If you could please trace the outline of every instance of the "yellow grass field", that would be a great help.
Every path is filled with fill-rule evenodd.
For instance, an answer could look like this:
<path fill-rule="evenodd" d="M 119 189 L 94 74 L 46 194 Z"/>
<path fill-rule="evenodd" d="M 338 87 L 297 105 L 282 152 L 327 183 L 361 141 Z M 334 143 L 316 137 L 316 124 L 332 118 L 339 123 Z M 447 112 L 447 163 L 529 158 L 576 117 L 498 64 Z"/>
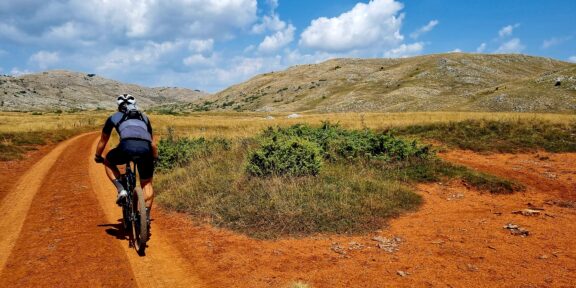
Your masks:
<path fill-rule="evenodd" d="M 155 130 L 155 134 L 161 137 L 167 133 L 167 128 L 172 127 L 177 135 L 183 136 L 208 137 L 221 137 L 232 138 L 252 136 L 268 126 L 287 126 L 299 123 L 319 124 L 323 121 L 338 123 L 346 128 L 365 128 L 379 129 L 411 125 L 477 119 L 511 121 L 518 120 L 544 120 L 553 123 L 567 123 L 576 121 L 576 115 L 572 114 L 501 113 L 465 112 L 418 112 L 396 113 L 342 113 L 320 114 L 302 114 L 297 118 L 287 118 L 288 114 L 246 113 L 192 113 L 188 115 L 163 115 L 153 114 L 149 115 Z M 89 126 L 99 126 L 103 124 L 107 116 L 113 112 L 100 111 L 96 112 L 65 113 L 61 114 L 49 113 L 39 115 L 32 115 L 32 113 L 20 113 L 6 112 L 0 113 L 0 133 L 13 132 L 21 132 L 44 131 L 79 128 Z M 267 115 L 274 119 L 266 119 Z"/>

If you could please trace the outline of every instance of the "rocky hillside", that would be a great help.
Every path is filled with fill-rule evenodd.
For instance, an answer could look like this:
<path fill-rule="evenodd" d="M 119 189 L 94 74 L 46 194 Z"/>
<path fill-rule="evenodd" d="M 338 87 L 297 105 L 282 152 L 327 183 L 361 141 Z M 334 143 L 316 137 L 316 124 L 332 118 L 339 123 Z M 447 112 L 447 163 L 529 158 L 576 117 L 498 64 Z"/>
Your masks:
<path fill-rule="evenodd" d="M 136 85 L 123 83 L 101 77 L 97 75 L 63 71 L 49 71 L 41 73 L 25 75 L 20 77 L 0 76 L 0 111 L 26 111 L 49 110 L 79 110 L 112 109 L 116 107 L 115 100 L 117 95 L 123 93 L 129 93 L 136 96 L 140 107 L 147 108 L 170 103 L 187 103 L 204 97 L 209 94 L 196 90 L 169 87 L 155 88 L 148 88 Z"/>
<path fill-rule="evenodd" d="M 280 72 L 269 73 L 257 76 L 246 82 L 239 84 L 187 106 L 188 110 L 221 110 L 233 109 L 239 111 L 304 111 L 327 112 L 352 111 L 530 111 L 546 112 L 576 111 L 576 65 L 546 58 L 517 55 L 495 55 L 452 53 L 448 54 L 430 55 L 401 59 L 336 59 L 313 65 L 299 65 Z"/>

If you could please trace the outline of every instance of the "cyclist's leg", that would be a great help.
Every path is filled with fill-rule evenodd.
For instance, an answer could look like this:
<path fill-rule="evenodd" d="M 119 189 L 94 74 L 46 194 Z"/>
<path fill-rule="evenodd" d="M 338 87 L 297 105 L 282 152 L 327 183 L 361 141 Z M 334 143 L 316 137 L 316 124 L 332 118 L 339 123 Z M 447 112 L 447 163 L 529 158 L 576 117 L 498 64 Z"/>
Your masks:
<path fill-rule="evenodd" d="M 111 182 L 113 183 L 119 192 L 124 187 L 121 187 L 120 178 L 121 174 L 117 166 L 126 162 L 124 154 L 119 147 L 117 147 L 112 149 L 108 152 L 106 156 L 106 160 L 104 163 L 106 173 Z"/>
<path fill-rule="evenodd" d="M 146 207 L 151 208 L 154 196 L 153 185 L 152 187 L 154 169 L 153 164 L 153 160 L 151 154 L 143 157 L 138 162 L 138 171 L 140 175 L 140 181 L 145 197 Z"/>
<path fill-rule="evenodd" d="M 154 198 L 154 193 L 152 184 L 152 180 L 153 178 L 152 177 L 147 179 L 140 179 L 141 185 L 145 196 L 145 200 L 146 206 L 150 211 Z"/>
<path fill-rule="evenodd" d="M 143 141 L 138 141 L 134 142 L 130 142 L 130 151 L 129 151 L 132 156 L 138 156 L 136 163 L 137 164 L 140 181 L 145 197 L 146 207 L 150 208 L 152 204 L 154 196 L 152 185 L 152 181 L 153 177 L 154 169 L 153 157 L 151 147 L 149 142 Z"/>

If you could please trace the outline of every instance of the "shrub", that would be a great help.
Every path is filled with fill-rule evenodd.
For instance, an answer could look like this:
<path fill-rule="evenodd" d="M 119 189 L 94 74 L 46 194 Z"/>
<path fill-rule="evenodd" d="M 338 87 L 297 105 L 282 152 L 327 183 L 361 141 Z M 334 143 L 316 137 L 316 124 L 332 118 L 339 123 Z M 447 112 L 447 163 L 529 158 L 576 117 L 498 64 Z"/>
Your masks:
<path fill-rule="evenodd" d="M 246 145 L 238 141 L 231 144 L 230 150 L 213 153 L 201 161 L 192 161 L 185 167 L 159 174 L 156 185 L 159 204 L 168 209 L 188 213 L 201 222 L 205 220 L 216 226 L 228 228 L 258 238 L 274 238 L 287 235 L 302 236 L 317 233 L 359 233 L 381 229 L 388 219 L 414 209 L 420 205 L 422 199 L 408 187 L 392 178 L 384 179 L 378 169 L 368 167 L 362 163 L 325 163 L 319 175 L 296 177 L 284 176 L 254 177 L 247 176 L 245 168 L 242 164 L 246 161 L 246 155 L 253 143 Z"/>
<path fill-rule="evenodd" d="M 377 133 L 371 130 L 347 130 L 342 128 L 338 125 L 324 122 L 321 127 L 314 128 L 307 125 L 299 124 L 286 128 L 268 128 L 263 134 L 263 138 L 275 139 L 279 139 L 287 137 L 299 137 L 315 143 L 320 147 L 324 158 L 330 160 L 346 159 L 351 160 L 360 158 L 371 159 L 377 159 L 389 161 L 398 160 L 403 160 L 414 157 L 417 158 L 425 158 L 432 154 L 428 146 L 419 146 L 415 141 L 410 142 L 397 138 L 389 133 Z"/>
<path fill-rule="evenodd" d="M 321 165 L 321 151 L 317 144 L 299 137 L 287 137 L 287 138 L 267 140 L 260 148 L 250 153 L 247 171 L 254 176 L 287 175 L 293 176 L 316 175 L 319 173 Z"/>
<path fill-rule="evenodd" d="M 229 145 L 227 140 L 218 138 L 209 140 L 202 137 L 198 138 L 176 138 L 169 133 L 169 137 L 161 139 L 158 144 L 159 156 L 158 162 L 156 168 L 161 171 L 166 170 L 170 170 L 174 168 L 183 166 L 196 159 L 210 155 L 216 148 L 228 149 Z"/>

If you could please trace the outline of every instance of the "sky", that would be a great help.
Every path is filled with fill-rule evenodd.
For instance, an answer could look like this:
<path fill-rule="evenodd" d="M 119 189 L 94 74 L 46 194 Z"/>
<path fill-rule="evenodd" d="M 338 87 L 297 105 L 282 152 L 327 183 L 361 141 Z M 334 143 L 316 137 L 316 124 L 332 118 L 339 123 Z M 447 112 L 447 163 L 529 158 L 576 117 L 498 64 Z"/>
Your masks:
<path fill-rule="evenodd" d="M 317 63 L 333 58 L 395 58 L 437 53 L 457 52 L 476 53 L 519 53 L 576 62 L 576 0 L 487 0 L 483 1 L 443 0 L 239 0 L 1 0 L 0 5 L 0 74 L 18 75 L 56 69 L 62 69 L 95 74 L 120 81 L 152 87 L 162 86 L 198 89 L 209 92 L 217 92 L 231 85 L 245 81 L 258 74 L 282 70 L 294 65 Z"/>

